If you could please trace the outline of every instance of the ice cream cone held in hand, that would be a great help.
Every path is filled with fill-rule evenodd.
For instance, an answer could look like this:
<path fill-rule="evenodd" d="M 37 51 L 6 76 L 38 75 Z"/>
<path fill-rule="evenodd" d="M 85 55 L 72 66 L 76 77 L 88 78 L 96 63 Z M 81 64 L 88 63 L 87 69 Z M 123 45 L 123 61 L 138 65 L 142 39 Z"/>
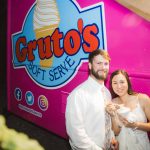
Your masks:
<path fill-rule="evenodd" d="M 47 36 L 51 36 L 55 29 L 58 27 L 60 20 L 59 14 L 56 2 L 56 0 L 37 0 L 34 12 L 33 21 L 33 25 L 36 38 L 37 39 L 39 39 Z M 49 59 L 41 60 L 40 62 L 40 66 L 43 67 L 51 67 L 53 62 L 53 57 L 52 57 Z"/>

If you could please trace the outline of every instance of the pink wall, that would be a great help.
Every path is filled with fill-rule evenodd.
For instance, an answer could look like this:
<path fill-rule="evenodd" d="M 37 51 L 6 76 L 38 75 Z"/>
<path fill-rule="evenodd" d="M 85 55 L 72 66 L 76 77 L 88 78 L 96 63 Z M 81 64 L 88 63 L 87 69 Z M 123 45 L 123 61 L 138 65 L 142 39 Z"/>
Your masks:
<path fill-rule="evenodd" d="M 111 65 L 111 71 L 118 68 L 126 69 L 129 73 L 131 77 L 134 89 L 140 92 L 144 92 L 150 95 L 150 63 L 149 59 L 150 43 L 149 45 L 150 40 L 149 36 L 150 32 L 150 23 L 122 6 L 114 1 L 107 0 L 106 3 L 106 21 L 107 31 L 108 51 L 109 51 L 112 58 Z"/>
<path fill-rule="evenodd" d="M 29 9 L 34 2 L 33 0 L 29 1 L 22 0 L 20 4 L 17 0 L 12 1 L 10 0 L 8 2 L 8 53 L 7 57 L 8 63 L 7 67 L 8 77 L 8 110 L 32 122 L 57 134 L 63 137 L 67 137 L 65 130 L 65 115 L 64 117 L 66 103 L 66 99 L 69 93 L 78 85 L 82 82 L 88 77 L 88 72 L 87 63 L 83 63 L 75 77 L 67 84 L 60 88 L 56 89 L 48 89 L 42 88 L 33 82 L 27 73 L 24 68 L 20 69 L 14 69 L 12 62 L 12 50 L 11 35 L 20 31 L 22 27 L 25 17 Z M 135 14 L 114 1 L 110 0 L 103 0 L 104 4 L 105 12 L 106 28 L 107 44 L 107 48 L 111 56 L 111 65 L 110 72 L 116 69 L 126 69 L 129 73 L 131 77 L 134 89 L 140 92 L 144 92 L 150 95 L 150 60 L 149 62 L 150 40 L 149 36 L 150 34 L 150 23 Z M 29 106 L 27 105 L 24 97 L 22 97 L 22 101 L 17 101 L 14 96 L 14 90 L 16 87 L 20 87 L 22 91 L 22 96 L 24 96 L 27 91 L 32 91 L 34 94 L 34 99 L 35 103 L 34 106 Z M 38 106 L 37 103 L 39 95 L 44 95 L 48 100 L 48 109 L 45 111 L 41 111 Z M 27 112 L 19 109 L 19 104 L 28 107 L 30 111 L 35 110 L 40 113 L 43 117 L 37 117 L 37 116 Z M 81 7 L 89 6 L 95 3 L 100 2 L 100 0 L 78 0 Z"/>
<path fill-rule="evenodd" d="M 111 57 L 111 65 L 110 72 L 111 72 L 117 69 L 123 69 L 127 70 L 131 77 L 133 84 L 134 89 L 140 92 L 142 92 L 146 93 L 150 96 L 150 63 L 149 58 L 150 44 L 150 40 L 149 36 L 150 32 L 150 23 L 121 5 L 118 3 L 114 1 L 110 0 L 103 0 L 105 7 L 106 26 L 107 40 L 107 47 Z M 81 3 L 82 8 L 83 7 L 94 4 L 95 3 L 100 2 L 100 0 L 96 0 L 92 1 L 88 0 L 85 2 L 81 0 L 77 0 Z"/>

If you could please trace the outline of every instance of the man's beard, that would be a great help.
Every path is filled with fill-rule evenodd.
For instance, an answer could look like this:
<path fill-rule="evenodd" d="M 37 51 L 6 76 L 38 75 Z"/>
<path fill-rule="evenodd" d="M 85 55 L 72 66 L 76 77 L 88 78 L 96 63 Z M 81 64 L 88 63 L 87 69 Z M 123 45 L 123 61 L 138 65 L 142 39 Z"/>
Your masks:
<path fill-rule="evenodd" d="M 108 72 L 109 71 L 104 71 L 104 74 L 103 75 L 99 75 L 98 71 L 99 72 L 99 71 L 100 70 L 96 71 L 92 68 L 91 70 L 91 74 L 98 80 L 105 80 L 107 78 Z"/>

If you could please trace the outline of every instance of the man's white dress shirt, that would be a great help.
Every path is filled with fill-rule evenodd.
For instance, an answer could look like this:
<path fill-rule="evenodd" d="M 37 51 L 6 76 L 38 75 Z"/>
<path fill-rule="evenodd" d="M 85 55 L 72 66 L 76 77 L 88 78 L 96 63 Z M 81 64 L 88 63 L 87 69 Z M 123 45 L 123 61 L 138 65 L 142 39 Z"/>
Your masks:
<path fill-rule="evenodd" d="M 69 139 L 70 144 L 73 150 L 100 150 L 104 147 L 105 141 L 105 108 L 105 104 L 104 100 L 105 99 L 111 100 L 111 96 L 109 91 L 108 90 L 104 85 L 100 85 L 99 83 L 89 76 L 89 78 L 84 82 L 72 91 L 70 95 L 69 95 L 67 99 L 66 114 L 65 113 L 66 121 L 66 128 Z M 105 93 L 106 97 L 105 98 L 104 97 L 102 93 L 102 88 L 104 88 Z"/>

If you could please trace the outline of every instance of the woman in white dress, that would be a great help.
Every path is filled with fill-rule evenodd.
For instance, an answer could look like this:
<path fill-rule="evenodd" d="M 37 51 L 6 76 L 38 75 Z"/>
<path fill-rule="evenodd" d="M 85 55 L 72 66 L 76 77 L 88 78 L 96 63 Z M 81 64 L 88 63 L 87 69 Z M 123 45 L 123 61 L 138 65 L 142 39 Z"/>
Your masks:
<path fill-rule="evenodd" d="M 106 107 L 106 111 L 110 114 L 112 121 L 112 128 L 119 142 L 119 150 L 150 150 L 150 144 L 147 132 L 150 131 L 150 99 L 148 95 L 134 92 L 132 91 L 131 82 L 130 82 L 128 74 L 123 70 L 117 70 L 111 74 L 110 81 L 110 91 L 112 95 L 113 99 L 113 103 L 108 104 Z"/>

